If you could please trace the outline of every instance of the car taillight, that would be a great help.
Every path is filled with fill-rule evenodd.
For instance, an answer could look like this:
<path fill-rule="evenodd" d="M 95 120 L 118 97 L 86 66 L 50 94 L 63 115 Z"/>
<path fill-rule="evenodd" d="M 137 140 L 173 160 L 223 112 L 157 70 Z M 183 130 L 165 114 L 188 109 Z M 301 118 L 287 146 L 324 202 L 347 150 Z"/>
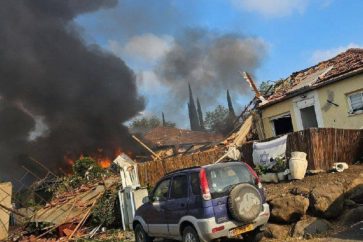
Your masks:
<path fill-rule="evenodd" d="M 262 189 L 262 186 L 261 181 L 259 177 L 255 171 L 254 170 L 254 169 L 250 167 L 246 162 L 245 164 L 250 172 L 253 176 L 255 180 L 255 184 L 257 185 L 259 189 Z"/>
<path fill-rule="evenodd" d="M 212 229 L 212 233 L 216 233 L 220 231 L 224 230 L 225 227 L 223 226 L 219 226 L 221 227 L 216 227 Z"/>
<path fill-rule="evenodd" d="M 206 172 L 204 168 L 202 168 L 199 175 L 200 177 L 200 184 L 201 188 L 202 196 L 204 200 L 210 200 L 211 198 L 210 190 L 209 187 Z"/>

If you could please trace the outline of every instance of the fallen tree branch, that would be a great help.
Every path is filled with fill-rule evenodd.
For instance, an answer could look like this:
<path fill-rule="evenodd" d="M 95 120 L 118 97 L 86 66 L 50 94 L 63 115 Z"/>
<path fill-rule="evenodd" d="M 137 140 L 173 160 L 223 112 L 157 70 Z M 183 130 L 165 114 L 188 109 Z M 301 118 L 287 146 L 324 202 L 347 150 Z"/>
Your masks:
<path fill-rule="evenodd" d="M 1 204 L 0 203 L 0 207 L 6 210 L 22 217 L 29 219 L 28 217 L 22 214 L 11 208 L 9 208 Z"/>
<path fill-rule="evenodd" d="M 77 225 L 76 227 L 70 235 L 69 234 L 68 240 L 70 240 L 79 229 L 84 223 L 91 213 L 91 211 L 96 204 L 98 200 L 104 193 L 100 193 L 90 207 L 81 220 Z"/>

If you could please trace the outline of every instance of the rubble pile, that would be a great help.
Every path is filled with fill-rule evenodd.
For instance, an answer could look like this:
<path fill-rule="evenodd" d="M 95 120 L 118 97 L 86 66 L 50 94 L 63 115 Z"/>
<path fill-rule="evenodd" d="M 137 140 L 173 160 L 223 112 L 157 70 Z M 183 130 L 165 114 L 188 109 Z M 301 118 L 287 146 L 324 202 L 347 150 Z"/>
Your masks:
<path fill-rule="evenodd" d="M 121 180 L 117 170 L 105 169 L 100 168 L 91 158 L 86 157 L 76 162 L 73 166 L 74 173 L 61 179 L 62 180 L 53 192 L 53 196 L 51 200 L 43 206 L 39 205 L 35 206 L 33 214 L 21 225 L 18 224 L 16 229 L 9 235 L 9 239 L 15 241 L 67 241 L 71 239 L 92 237 L 104 230 L 120 227 L 120 219 L 115 217 L 120 216 L 119 207 L 117 203 L 117 195 L 121 185 Z"/>

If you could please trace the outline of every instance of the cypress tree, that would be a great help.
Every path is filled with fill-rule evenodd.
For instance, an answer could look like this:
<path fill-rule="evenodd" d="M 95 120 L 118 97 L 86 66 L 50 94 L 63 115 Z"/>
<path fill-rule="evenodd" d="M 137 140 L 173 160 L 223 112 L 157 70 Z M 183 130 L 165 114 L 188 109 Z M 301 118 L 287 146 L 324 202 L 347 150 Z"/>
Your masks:
<path fill-rule="evenodd" d="M 189 82 L 189 101 L 188 105 L 189 115 L 191 130 L 196 131 L 201 130 L 200 126 L 197 112 L 193 96 L 190 84 Z"/>
<path fill-rule="evenodd" d="M 199 100 L 199 98 L 197 98 L 197 109 L 199 121 L 200 126 L 201 130 L 204 130 L 205 129 L 204 124 L 203 114 Z"/>
<path fill-rule="evenodd" d="M 162 126 L 165 127 L 166 127 L 166 123 L 164 114 L 162 111 Z"/>
<path fill-rule="evenodd" d="M 236 117 L 232 102 L 229 91 L 227 88 L 227 100 L 229 112 L 229 115 L 234 118 Z"/>

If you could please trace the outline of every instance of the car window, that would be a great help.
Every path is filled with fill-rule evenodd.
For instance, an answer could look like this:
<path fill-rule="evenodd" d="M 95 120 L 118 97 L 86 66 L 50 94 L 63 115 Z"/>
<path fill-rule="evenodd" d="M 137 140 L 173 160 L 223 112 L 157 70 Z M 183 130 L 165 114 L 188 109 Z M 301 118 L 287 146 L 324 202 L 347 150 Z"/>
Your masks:
<path fill-rule="evenodd" d="M 188 197 L 188 182 L 187 177 L 186 175 L 182 175 L 180 176 L 176 176 L 173 178 L 171 190 L 170 199 L 173 199 L 184 198 Z"/>
<path fill-rule="evenodd" d="M 194 172 L 196 173 L 191 173 L 190 178 L 191 176 L 191 182 L 192 194 L 195 195 L 201 195 L 200 183 L 199 174 L 199 173 Z"/>
<path fill-rule="evenodd" d="M 167 199 L 168 195 L 169 188 L 170 184 L 170 179 L 166 179 L 159 183 L 159 184 L 154 191 L 153 198 L 156 201 L 162 201 Z"/>
<path fill-rule="evenodd" d="M 207 177 L 211 194 L 213 198 L 225 195 L 230 190 L 228 189 L 239 183 L 249 183 L 253 184 L 253 178 L 251 174 L 248 170 L 243 164 L 239 163 L 228 163 L 209 167 L 207 169 Z"/>

